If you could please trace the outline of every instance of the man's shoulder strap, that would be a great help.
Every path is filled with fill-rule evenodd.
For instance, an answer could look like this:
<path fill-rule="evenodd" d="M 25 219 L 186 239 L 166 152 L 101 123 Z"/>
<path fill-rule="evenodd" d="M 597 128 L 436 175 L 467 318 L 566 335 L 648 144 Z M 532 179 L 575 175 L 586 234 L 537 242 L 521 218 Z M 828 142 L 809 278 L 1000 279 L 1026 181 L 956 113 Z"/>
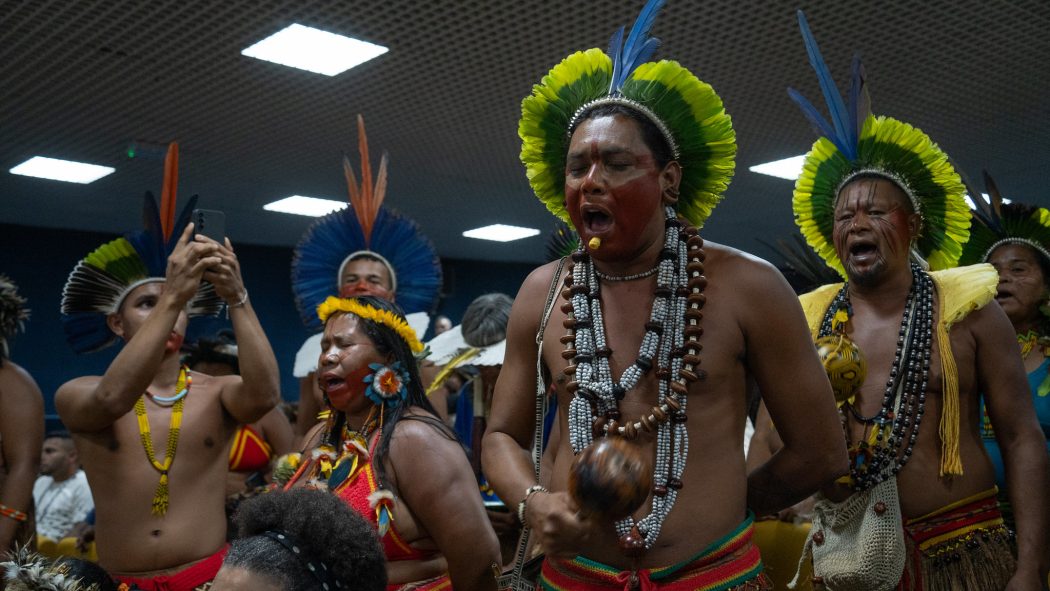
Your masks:
<path fill-rule="evenodd" d="M 802 306 L 811 332 L 811 336 L 815 339 L 819 333 L 820 325 L 828 308 L 843 285 L 842 283 L 824 285 L 798 297 Z"/>
<path fill-rule="evenodd" d="M 984 263 L 975 265 L 954 268 L 930 273 L 936 285 L 941 307 L 941 322 L 948 328 L 965 318 L 971 312 L 982 308 L 995 298 L 999 278 L 998 273 L 990 264 Z"/>

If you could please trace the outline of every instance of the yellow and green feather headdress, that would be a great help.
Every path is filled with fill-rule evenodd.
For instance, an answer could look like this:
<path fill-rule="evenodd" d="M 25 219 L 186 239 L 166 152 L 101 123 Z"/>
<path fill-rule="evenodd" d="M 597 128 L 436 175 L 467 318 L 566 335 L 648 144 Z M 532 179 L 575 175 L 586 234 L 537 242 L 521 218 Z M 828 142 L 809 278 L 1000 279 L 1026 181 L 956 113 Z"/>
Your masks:
<path fill-rule="evenodd" d="M 873 117 L 865 87 L 864 72 L 859 58 L 854 57 L 848 103 L 840 95 L 810 31 L 803 12 L 799 10 L 798 19 L 811 63 L 816 73 L 831 116 L 830 124 L 804 96 L 789 87 L 788 92 L 821 136 L 806 155 L 802 173 L 796 182 L 793 205 L 796 222 L 809 245 L 834 269 L 845 278 L 845 271 L 832 242 L 835 203 L 842 188 L 855 178 L 868 175 L 888 179 L 902 189 L 923 219 L 923 228 L 915 247 L 934 270 L 954 267 L 969 236 L 969 209 L 964 200 L 965 188 L 947 155 L 924 133 L 908 124 L 889 117 Z"/>
<path fill-rule="evenodd" d="M 994 181 L 987 172 L 983 172 L 988 197 L 987 202 L 980 192 L 970 188 L 969 193 L 974 203 L 973 217 L 970 229 L 970 239 L 964 247 L 959 265 L 967 265 L 987 262 L 993 251 L 1004 244 L 1021 244 L 1032 248 L 1050 264 L 1050 210 L 1021 203 L 1005 203 Z"/>
<path fill-rule="evenodd" d="M 572 54 L 552 69 L 523 101 L 518 133 L 523 142 L 520 156 L 534 192 L 553 214 L 568 223 L 564 190 L 566 155 L 571 134 L 586 113 L 603 104 L 618 104 L 634 110 L 652 122 L 662 133 L 674 157 L 682 166 L 678 213 L 699 227 L 704 223 L 728 186 L 735 167 L 736 142 L 731 120 L 713 89 L 675 61 L 644 62 L 651 57 L 659 42 L 647 34 L 665 0 L 650 0 L 643 9 L 624 43 L 622 26 L 612 37 L 608 54 L 596 48 Z"/>

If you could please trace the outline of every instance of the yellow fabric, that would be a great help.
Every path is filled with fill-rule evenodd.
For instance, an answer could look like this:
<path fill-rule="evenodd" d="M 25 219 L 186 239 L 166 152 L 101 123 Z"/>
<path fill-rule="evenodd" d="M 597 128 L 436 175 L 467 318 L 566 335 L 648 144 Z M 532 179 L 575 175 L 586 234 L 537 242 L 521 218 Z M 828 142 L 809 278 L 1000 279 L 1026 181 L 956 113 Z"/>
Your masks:
<path fill-rule="evenodd" d="M 962 475 L 963 471 L 959 448 L 959 399 L 957 367 L 950 346 L 949 332 L 952 326 L 966 317 L 970 312 L 982 308 L 994 298 L 998 281 L 998 272 L 987 263 L 933 272 L 930 273 L 936 288 L 939 312 L 936 333 L 941 362 L 942 378 L 943 405 L 939 431 L 942 442 L 940 476 L 953 475 Z M 813 338 L 817 338 L 824 315 L 843 284 L 839 283 L 823 286 L 799 297 Z"/>

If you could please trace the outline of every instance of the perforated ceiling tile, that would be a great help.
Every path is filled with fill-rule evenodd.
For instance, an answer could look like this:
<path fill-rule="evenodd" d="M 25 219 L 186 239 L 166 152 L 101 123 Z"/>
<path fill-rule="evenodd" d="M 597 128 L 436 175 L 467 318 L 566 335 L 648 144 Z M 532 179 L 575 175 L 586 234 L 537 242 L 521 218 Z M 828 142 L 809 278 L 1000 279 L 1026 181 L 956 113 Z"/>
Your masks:
<path fill-rule="evenodd" d="M 340 162 L 344 150 L 357 161 L 355 114 L 365 114 L 373 155 L 390 153 L 388 204 L 419 220 L 444 256 L 535 261 L 543 257 L 543 238 L 494 246 L 460 237 L 461 231 L 496 221 L 550 229 L 554 221 L 532 196 L 518 158 L 517 124 L 521 100 L 548 70 L 571 51 L 605 46 L 613 29 L 634 19 L 641 0 L 523 2 L 519 0 L 422 1 L 162 0 L 154 2 L 38 0 L 0 2 L 0 165 L 4 170 L 37 153 L 115 166 L 118 172 L 88 186 L 72 186 L 0 173 L 0 222 L 121 232 L 136 224 L 142 192 L 159 190 L 164 144 L 178 138 L 181 148 L 180 195 L 198 193 L 208 207 L 226 210 L 231 238 L 241 242 L 293 245 L 311 220 L 263 211 L 261 205 L 294 193 L 339 199 L 346 197 Z M 924 2 L 803 2 L 836 80 L 845 85 L 854 50 L 864 56 L 875 111 L 908 120 L 930 134 L 973 176 L 988 167 L 1008 195 L 1050 206 L 1044 172 L 1050 158 L 1050 107 L 1047 102 L 1050 4 L 1044 1 L 937 0 Z M 791 84 L 819 103 L 820 95 L 795 23 L 796 1 L 669 1 L 653 31 L 665 41 L 657 56 L 677 59 L 715 87 L 734 120 L 740 146 L 736 179 L 705 230 L 709 237 L 768 256 L 756 236 L 786 236 L 795 231 L 790 214 L 791 183 L 754 175 L 747 166 L 804 152 L 815 137 L 784 89 Z M 333 78 L 241 56 L 243 48 L 295 22 L 385 45 L 391 51 Z M 125 150 L 138 141 L 138 157 L 128 160 Z"/>

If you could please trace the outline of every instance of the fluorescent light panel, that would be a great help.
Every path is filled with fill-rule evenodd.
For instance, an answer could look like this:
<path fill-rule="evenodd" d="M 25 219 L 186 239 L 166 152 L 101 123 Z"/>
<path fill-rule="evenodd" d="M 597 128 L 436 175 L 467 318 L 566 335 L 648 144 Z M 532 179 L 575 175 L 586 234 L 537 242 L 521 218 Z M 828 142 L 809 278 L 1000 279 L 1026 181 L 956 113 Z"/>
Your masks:
<path fill-rule="evenodd" d="M 87 184 L 95 181 L 114 172 L 115 168 L 91 164 L 39 156 L 34 157 L 12 168 L 9 172 L 13 174 L 61 181 L 82 184 Z"/>
<path fill-rule="evenodd" d="M 495 224 L 463 232 L 464 237 L 501 242 L 508 242 L 538 235 L 541 232 L 537 229 L 501 224 Z"/>
<path fill-rule="evenodd" d="M 262 206 L 264 210 L 292 214 L 314 217 L 319 217 L 347 207 L 348 203 L 344 201 L 338 201 L 298 195 L 294 195 Z"/>
<path fill-rule="evenodd" d="M 293 24 L 243 50 L 242 55 L 329 76 L 334 76 L 387 52 L 389 48 L 360 40 L 298 24 Z"/>
<path fill-rule="evenodd" d="M 800 155 L 749 167 L 749 171 L 788 180 L 796 180 L 801 173 L 806 155 Z"/>

